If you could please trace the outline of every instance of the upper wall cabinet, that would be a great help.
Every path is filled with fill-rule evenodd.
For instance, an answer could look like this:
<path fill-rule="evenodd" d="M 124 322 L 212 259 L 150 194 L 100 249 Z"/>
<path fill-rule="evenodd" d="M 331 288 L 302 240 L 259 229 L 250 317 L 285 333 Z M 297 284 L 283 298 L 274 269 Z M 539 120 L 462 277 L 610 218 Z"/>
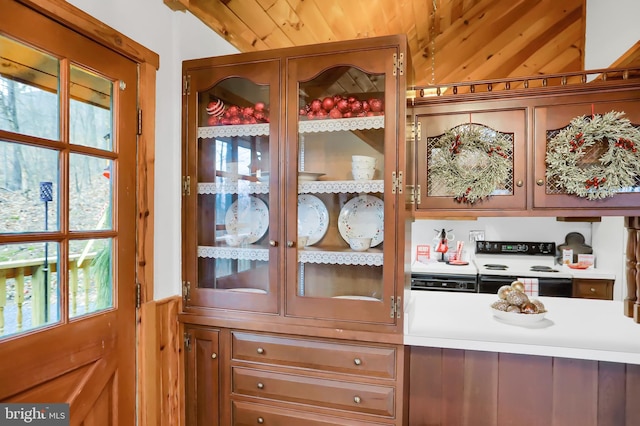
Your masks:
<path fill-rule="evenodd" d="M 444 95 L 431 98 L 425 96 L 408 99 L 414 125 L 415 207 L 416 217 L 440 217 L 521 216 L 533 214 L 540 216 L 592 216 L 632 214 L 640 204 L 640 78 L 637 69 L 632 80 L 629 72 L 617 74 L 617 79 L 600 78 L 586 84 L 586 75 L 569 76 L 565 75 L 547 79 L 540 77 L 538 81 L 466 83 L 449 87 Z"/>
<path fill-rule="evenodd" d="M 405 39 L 397 36 L 204 59 L 184 62 L 184 133 L 184 311 L 191 313 L 248 319 L 258 312 L 263 320 L 311 326 L 327 320 L 338 326 L 371 329 L 384 325 L 393 331 L 400 328 L 405 255 L 397 249 L 404 246 L 404 202 L 400 178 L 405 168 Z"/>

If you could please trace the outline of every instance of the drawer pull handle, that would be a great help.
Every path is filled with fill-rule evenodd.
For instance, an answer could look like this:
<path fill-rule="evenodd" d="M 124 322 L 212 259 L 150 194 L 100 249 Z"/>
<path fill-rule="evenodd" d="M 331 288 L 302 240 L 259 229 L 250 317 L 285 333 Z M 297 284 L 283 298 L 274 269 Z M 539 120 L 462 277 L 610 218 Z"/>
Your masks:
<path fill-rule="evenodd" d="M 543 186 L 544 184 L 544 180 L 542 179 L 538 179 L 536 182 L 537 185 L 539 186 Z"/>
<path fill-rule="evenodd" d="M 212 353 L 211 357 L 212 359 L 216 359 L 217 358 L 217 354 L 216 353 Z"/>
<path fill-rule="evenodd" d="M 287 247 L 292 248 L 290 247 L 294 247 L 294 242 L 289 240 L 286 244 L 287 244 Z"/>
<path fill-rule="evenodd" d="M 260 354 L 264 354 L 265 351 L 264 350 L 262 347 L 258 347 L 257 349 L 257 353 Z"/>
<path fill-rule="evenodd" d="M 362 362 L 360 358 L 355 358 L 354 360 L 354 364 L 359 366 L 360 364 L 361 366 Z"/>
<path fill-rule="evenodd" d="M 269 245 L 272 247 L 276 247 L 277 245 L 277 241 L 273 240 L 269 240 Z"/>
<path fill-rule="evenodd" d="M 361 398 L 359 396 L 355 396 L 354 399 L 354 403 L 356 404 L 360 404 L 361 402 Z"/>
<path fill-rule="evenodd" d="M 591 287 L 590 290 L 592 292 L 596 292 L 595 288 Z"/>
<path fill-rule="evenodd" d="M 259 424 L 263 424 L 264 423 L 264 419 L 262 417 L 258 417 L 257 419 L 257 423 Z"/>
<path fill-rule="evenodd" d="M 264 384 L 260 382 L 257 383 L 257 388 L 260 389 L 264 389 Z"/>
<path fill-rule="evenodd" d="M 523 186 L 523 182 L 522 180 L 518 180 L 516 183 L 517 188 L 518 187 L 522 187 Z"/>

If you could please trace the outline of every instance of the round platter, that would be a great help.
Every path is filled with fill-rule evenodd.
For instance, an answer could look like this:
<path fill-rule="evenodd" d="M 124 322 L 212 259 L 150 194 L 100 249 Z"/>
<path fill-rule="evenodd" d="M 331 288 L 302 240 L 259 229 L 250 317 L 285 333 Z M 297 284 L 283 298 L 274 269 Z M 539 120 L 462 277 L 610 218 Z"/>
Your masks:
<path fill-rule="evenodd" d="M 341 210 L 338 219 L 338 229 L 343 239 L 348 243 L 350 237 L 372 237 L 371 247 L 374 247 L 382 243 L 384 236 L 384 205 L 382 200 L 374 196 L 365 194 L 353 198 L 346 203 Z"/>
<path fill-rule="evenodd" d="M 251 196 L 244 196 L 233 202 L 227 211 L 225 217 L 225 224 L 227 233 L 231 234 L 246 235 L 246 244 L 253 244 L 266 234 L 269 224 L 269 211 L 267 206 L 261 199 Z"/>
<path fill-rule="evenodd" d="M 324 203 L 316 196 L 308 194 L 300 194 L 298 197 L 298 236 L 308 236 L 308 240 L 306 245 L 310 246 L 318 242 L 323 238 L 327 231 L 329 223 L 329 213 Z"/>

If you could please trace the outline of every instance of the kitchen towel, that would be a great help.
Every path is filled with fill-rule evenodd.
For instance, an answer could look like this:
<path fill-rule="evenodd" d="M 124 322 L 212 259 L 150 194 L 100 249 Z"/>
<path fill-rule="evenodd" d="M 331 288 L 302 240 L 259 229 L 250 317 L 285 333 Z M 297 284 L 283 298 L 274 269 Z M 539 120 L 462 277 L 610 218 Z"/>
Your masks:
<path fill-rule="evenodd" d="M 524 285 L 525 291 L 523 292 L 529 296 L 538 297 L 538 292 L 539 286 L 538 279 L 536 278 L 518 278 L 518 281 L 522 282 Z"/>

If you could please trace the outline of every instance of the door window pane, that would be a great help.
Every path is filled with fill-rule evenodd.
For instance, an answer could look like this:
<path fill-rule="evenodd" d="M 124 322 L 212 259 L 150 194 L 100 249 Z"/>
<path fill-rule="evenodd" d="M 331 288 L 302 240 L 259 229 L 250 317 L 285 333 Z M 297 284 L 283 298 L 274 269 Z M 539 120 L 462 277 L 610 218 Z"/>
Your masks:
<path fill-rule="evenodd" d="M 60 318 L 60 301 L 58 271 L 59 260 L 58 255 L 58 242 L 37 242 L 35 243 L 9 244 L 0 244 L 0 339 L 18 333 L 41 327 L 47 324 L 59 322 Z"/>
<path fill-rule="evenodd" d="M 0 233 L 55 231 L 59 229 L 59 197 L 58 184 L 59 168 L 58 152 L 53 150 L 4 141 L 0 141 Z"/>
<path fill-rule="evenodd" d="M 76 240 L 70 242 L 69 271 L 69 317 L 71 318 L 88 314 L 109 308 L 113 306 L 113 275 L 112 271 L 113 265 L 112 240 L 108 238 L 100 239 Z"/>
<path fill-rule="evenodd" d="M 17 133 L 49 139 L 58 140 L 59 136 L 59 61 L 54 57 L 0 35 L 0 129 Z"/>
<path fill-rule="evenodd" d="M 96 230 L 111 229 L 111 211 L 112 189 L 111 179 L 112 161 L 91 156 L 76 154 L 71 154 L 69 172 L 69 227 L 71 231 L 86 230 Z"/>
<path fill-rule="evenodd" d="M 112 99 L 113 83 L 109 80 L 103 78 L 76 66 L 71 66 L 70 73 L 71 79 L 70 90 L 71 94 L 70 107 L 70 143 L 107 150 L 112 150 L 111 134 L 112 130 Z"/>

